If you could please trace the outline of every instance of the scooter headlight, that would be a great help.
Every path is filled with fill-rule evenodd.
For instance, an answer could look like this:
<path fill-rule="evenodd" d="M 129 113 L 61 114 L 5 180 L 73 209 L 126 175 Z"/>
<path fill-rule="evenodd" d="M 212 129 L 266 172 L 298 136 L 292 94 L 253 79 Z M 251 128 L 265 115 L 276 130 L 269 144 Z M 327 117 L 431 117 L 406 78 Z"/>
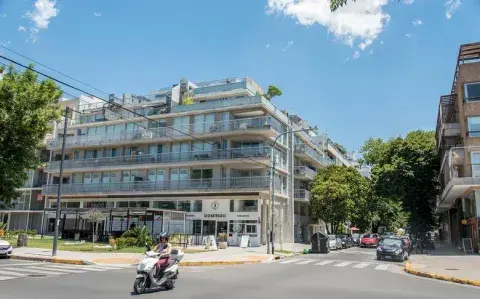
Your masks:
<path fill-rule="evenodd" d="M 146 266 L 145 264 L 139 264 L 138 269 L 138 270 L 142 271 L 145 270 Z"/>

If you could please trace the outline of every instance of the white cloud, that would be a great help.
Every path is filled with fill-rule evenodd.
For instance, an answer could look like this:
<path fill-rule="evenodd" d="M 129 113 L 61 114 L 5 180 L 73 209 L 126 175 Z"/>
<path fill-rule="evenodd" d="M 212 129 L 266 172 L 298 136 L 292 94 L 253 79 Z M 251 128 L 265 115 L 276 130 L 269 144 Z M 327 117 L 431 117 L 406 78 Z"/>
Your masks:
<path fill-rule="evenodd" d="M 352 56 L 353 59 L 358 59 L 360 57 L 360 53 L 357 49 L 357 52 L 356 50 Z"/>
<path fill-rule="evenodd" d="M 19 32 L 25 32 L 26 30 L 27 29 L 23 26 L 19 26 L 18 29 Z"/>
<path fill-rule="evenodd" d="M 270 46 L 270 44 L 266 44 L 268 45 L 264 46 L 268 49 Z"/>
<path fill-rule="evenodd" d="M 267 13 L 271 13 L 278 12 L 296 19 L 299 24 L 306 26 L 318 24 L 324 27 L 337 38 L 352 47 L 356 41 L 362 50 L 373 43 L 373 42 L 383 30 L 390 19 L 390 15 L 386 13 L 382 10 L 383 6 L 387 5 L 390 0 L 365 0 L 352 2 L 332 13 L 330 10 L 330 0 L 268 0 L 267 9 Z"/>
<path fill-rule="evenodd" d="M 101 13 L 94 12 L 93 15 L 96 17 L 101 17 Z"/>
<path fill-rule="evenodd" d="M 414 26 L 418 26 L 423 24 L 422 20 L 418 19 L 417 19 L 413 21 L 412 22 Z"/>
<path fill-rule="evenodd" d="M 294 41 L 289 41 L 285 47 L 284 47 L 282 51 L 284 51 L 284 52 L 288 50 L 294 43 Z"/>
<path fill-rule="evenodd" d="M 402 2 L 405 4 L 409 5 L 414 3 L 415 0 L 403 0 Z"/>
<path fill-rule="evenodd" d="M 37 0 L 34 4 L 35 10 L 32 12 L 27 12 L 26 16 L 33 22 L 36 29 L 47 29 L 51 19 L 57 16 L 59 11 L 56 7 L 56 0 Z"/>
<path fill-rule="evenodd" d="M 443 4 L 446 6 L 446 12 L 445 14 L 447 19 L 451 19 L 452 18 L 452 14 L 460 7 L 462 3 L 461 0 L 445 0 L 447 1 Z"/>
<path fill-rule="evenodd" d="M 380 45 L 381 43 L 383 46 L 384 42 L 385 41 L 380 41 Z"/>
<path fill-rule="evenodd" d="M 372 55 L 374 53 L 372 48 L 371 50 L 370 48 L 369 54 Z"/>
<path fill-rule="evenodd" d="M 411 33 L 406 33 L 405 36 L 408 38 L 410 38 L 414 35 Z"/>

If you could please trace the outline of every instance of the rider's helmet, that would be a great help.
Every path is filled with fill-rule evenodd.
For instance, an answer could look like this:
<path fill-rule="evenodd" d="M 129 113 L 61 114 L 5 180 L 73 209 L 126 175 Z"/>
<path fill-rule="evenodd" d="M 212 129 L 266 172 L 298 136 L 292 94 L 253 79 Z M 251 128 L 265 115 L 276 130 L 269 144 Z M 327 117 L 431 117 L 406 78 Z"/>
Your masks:
<path fill-rule="evenodd" d="M 160 235 L 160 241 L 164 238 L 165 238 L 167 243 L 169 240 L 169 234 L 166 232 L 162 232 Z"/>

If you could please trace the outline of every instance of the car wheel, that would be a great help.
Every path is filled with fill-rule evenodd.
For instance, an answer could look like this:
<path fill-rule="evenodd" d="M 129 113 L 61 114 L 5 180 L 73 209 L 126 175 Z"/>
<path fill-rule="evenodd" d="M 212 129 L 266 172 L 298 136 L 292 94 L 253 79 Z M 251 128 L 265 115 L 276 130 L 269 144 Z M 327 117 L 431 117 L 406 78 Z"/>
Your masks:
<path fill-rule="evenodd" d="M 380 261 L 382 260 L 381 256 L 377 256 L 377 260 Z"/>

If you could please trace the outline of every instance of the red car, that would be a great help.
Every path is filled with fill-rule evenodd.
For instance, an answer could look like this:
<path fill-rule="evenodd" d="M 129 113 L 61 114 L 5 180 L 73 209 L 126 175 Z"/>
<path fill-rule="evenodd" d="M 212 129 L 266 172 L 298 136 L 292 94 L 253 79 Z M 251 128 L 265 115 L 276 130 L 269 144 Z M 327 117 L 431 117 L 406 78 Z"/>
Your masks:
<path fill-rule="evenodd" d="M 376 234 L 365 234 L 362 238 L 360 243 L 360 247 L 376 247 L 378 242 L 378 235 Z"/>

